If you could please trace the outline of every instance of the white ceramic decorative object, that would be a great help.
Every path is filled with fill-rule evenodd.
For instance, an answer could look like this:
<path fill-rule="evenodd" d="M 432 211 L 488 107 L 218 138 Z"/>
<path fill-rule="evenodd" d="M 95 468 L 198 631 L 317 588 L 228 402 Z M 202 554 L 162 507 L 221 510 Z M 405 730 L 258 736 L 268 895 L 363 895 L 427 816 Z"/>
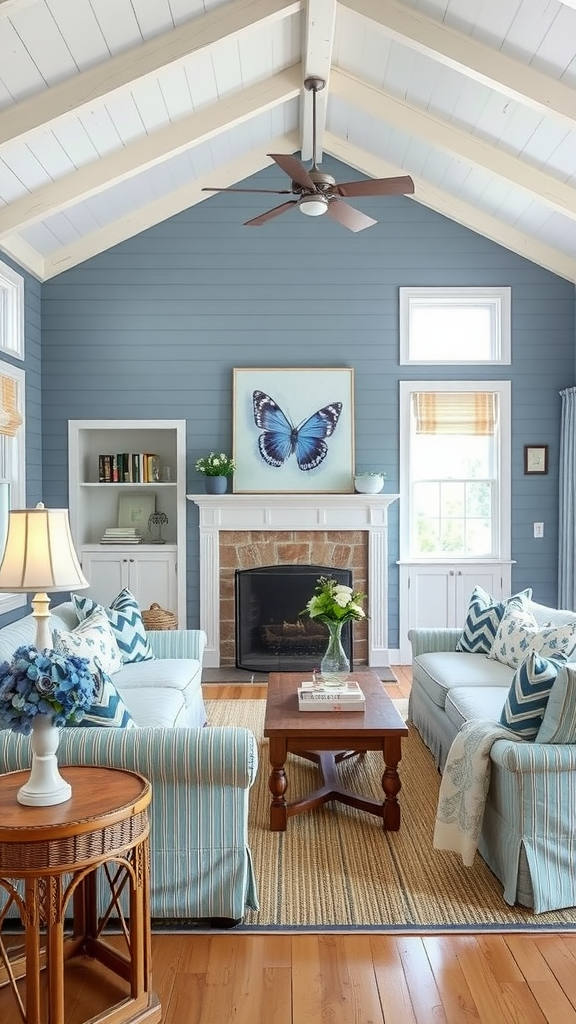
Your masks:
<path fill-rule="evenodd" d="M 355 476 L 354 483 L 355 489 L 357 493 L 374 494 L 379 493 L 383 490 L 385 478 L 383 474 L 361 474 Z"/>
<path fill-rule="evenodd" d="M 47 715 L 36 715 L 33 720 L 31 738 L 32 760 L 31 772 L 28 780 L 18 792 L 17 798 L 20 803 L 31 806 L 48 806 L 58 804 L 69 800 L 72 794 L 71 787 L 60 775 L 56 753 L 59 743 L 59 728 L 54 725 L 52 717 Z"/>

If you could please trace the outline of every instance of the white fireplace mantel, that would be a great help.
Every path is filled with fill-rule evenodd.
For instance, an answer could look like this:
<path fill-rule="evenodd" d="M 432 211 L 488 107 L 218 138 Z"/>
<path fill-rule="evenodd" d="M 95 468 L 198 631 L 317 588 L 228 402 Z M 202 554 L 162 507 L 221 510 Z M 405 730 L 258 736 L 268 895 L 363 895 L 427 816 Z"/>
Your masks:
<path fill-rule="evenodd" d="M 223 495 L 189 494 L 186 498 L 199 506 L 200 558 L 200 626 L 207 634 L 205 667 L 220 667 L 220 590 L 219 531 L 268 530 L 272 531 L 325 530 L 341 531 L 366 530 L 368 535 L 368 661 L 371 666 L 389 665 L 388 644 L 388 543 L 388 507 L 400 497 L 396 494 L 274 494 L 229 494 Z"/>

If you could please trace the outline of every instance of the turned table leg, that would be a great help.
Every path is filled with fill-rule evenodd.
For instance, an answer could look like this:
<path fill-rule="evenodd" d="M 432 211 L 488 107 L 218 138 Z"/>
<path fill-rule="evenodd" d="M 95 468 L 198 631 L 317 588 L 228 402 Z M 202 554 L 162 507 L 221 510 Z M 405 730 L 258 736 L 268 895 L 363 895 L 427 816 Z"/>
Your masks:
<path fill-rule="evenodd" d="M 288 784 L 284 766 L 287 754 L 286 742 L 279 738 L 270 738 L 269 756 L 271 768 L 269 780 L 269 786 L 272 796 L 272 802 L 270 810 L 270 831 L 285 831 L 287 826 L 287 803 L 285 797 Z"/>
<path fill-rule="evenodd" d="M 400 807 L 397 796 L 401 788 L 401 784 L 398 772 L 398 764 L 401 758 L 401 737 L 387 737 L 384 741 L 383 755 L 384 763 L 384 773 L 382 779 L 382 786 L 384 793 L 383 816 L 383 829 L 389 831 L 398 831 L 400 827 Z"/>

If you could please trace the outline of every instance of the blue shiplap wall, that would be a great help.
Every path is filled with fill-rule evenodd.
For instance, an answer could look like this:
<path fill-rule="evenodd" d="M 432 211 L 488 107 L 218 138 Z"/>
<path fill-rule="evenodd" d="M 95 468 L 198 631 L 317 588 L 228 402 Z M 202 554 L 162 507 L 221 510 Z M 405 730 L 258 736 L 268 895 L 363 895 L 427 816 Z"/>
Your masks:
<path fill-rule="evenodd" d="M 25 370 L 26 452 L 27 473 L 26 490 L 26 505 L 31 508 L 44 498 L 42 490 L 42 470 L 43 462 L 41 412 L 41 347 L 40 343 L 41 321 L 41 285 L 35 278 L 9 258 L 0 249 L 0 260 L 24 277 L 25 287 L 25 357 L 24 362 L 2 353 L 0 359 Z M 0 627 L 21 617 L 25 609 L 18 609 L 0 616 Z"/>
<path fill-rule="evenodd" d="M 485 369 L 444 370 L 400 368 L 398 353 L 398 287 L 402 285 L 509 285 L 512 289 L 513 366 L 496 369 L 493 376 L 513 380 L 513 587 L 533 586 L 535 597 L 544 603 L 556 603 L 559 390 L 574 383 L 574 286 L 403 196 L 354 202 L 379 223 L 363 233 L 352 234 L 327 218 L 315 220 L 292 211 L 256 230 L 243 227 L 241 222 L 276 204 L 276 196 L 220 194 L 47 282 L 42 289 L 42 369 L 45 499 L 53 505 L 67 501 L 67 420 L 73 418 L 186 418 L 189 493 L 203 486 L 193 467 L 197 457 L 211 450 L 231 450 L 232 367 L 351 366 L 355 369 L 357 467 L 386 469 L 388 491 L 398 490 L 398 383 L 401 378 L 487 377 Z M 190 627 L 198 622 L 198 556 L 196 508 L 188 510 L 188 602 Z M 392 506 L 390 540 L 390 645 L 398 646 L 397 531 L 401 505 Z M 546 477 L 523 476 L 523 444 L 549 444 L 551 470 Z M 251 187 L 284 188 L 287 180 L 276 167 L 251 178 Z M 342 181 L 360 177 L 355 171 L 327 158 L 322 167 Z M 545 539 L 532 539 L 532 522 L 545 521 Z"/>

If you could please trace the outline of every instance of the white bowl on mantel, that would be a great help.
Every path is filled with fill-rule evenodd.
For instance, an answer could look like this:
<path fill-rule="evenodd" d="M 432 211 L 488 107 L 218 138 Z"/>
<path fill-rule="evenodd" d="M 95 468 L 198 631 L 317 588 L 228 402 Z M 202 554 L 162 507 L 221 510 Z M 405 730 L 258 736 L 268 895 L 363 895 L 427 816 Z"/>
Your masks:
<path fill-rule="evenodd" d="M 384 487 L 385 478 L 383 474 L 373 474 L 369 475 L 355 475 L 354 483 L 356 493 L 373 494 L 380 493 Z"/>

